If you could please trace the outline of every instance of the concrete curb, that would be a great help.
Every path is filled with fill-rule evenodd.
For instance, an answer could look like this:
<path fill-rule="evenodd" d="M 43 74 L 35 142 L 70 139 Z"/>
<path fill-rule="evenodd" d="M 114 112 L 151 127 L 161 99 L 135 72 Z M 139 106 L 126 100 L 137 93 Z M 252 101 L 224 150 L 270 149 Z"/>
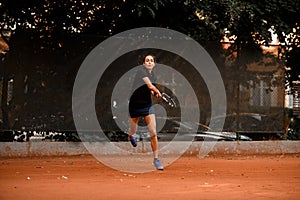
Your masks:
<path fill-rule="evenodd" d="M 191 155 L 193 154 L 201 156 L 214 155 L 239 155 L 243 156 L 248 155 L 271 155 L 292 154 L 296 154 L 300 153 L 300 141 L 236 141 L 232 142 L 226 141 L 212 142 L 208 141 L 202 142 L 192 142 L 185 154 Z M 18 142 L 0 142 L 0 157 L 15 157 L 38 156 L 66 156 L 90 154 L 82 142 L 26 142 L 22 143 Z M 128 142 L 121 142 L 117 143 L 112 143 L 123 149 L 125 153 L 128 149 L 127 155 L 133 149 Z M 142 152 L 149 151 L 149 144 L 144 145 L 139 145 L 135 150 L 135 152 Z M 173 152 L 168 152 L 171 153 L 178 154 L 178 148 L 174 148 Z M 159 145 L 162 146 L 168 144 L 168 142 L 160 142 Z M 117 152 L 109 152 L 115 156 Z"/>

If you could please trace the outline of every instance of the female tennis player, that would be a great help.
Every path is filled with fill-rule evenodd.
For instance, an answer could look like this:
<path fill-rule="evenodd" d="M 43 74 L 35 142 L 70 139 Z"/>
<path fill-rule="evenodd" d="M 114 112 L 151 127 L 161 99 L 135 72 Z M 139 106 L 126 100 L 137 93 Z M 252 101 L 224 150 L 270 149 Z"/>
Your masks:
<path fill-rule="evenodd" d="M 148 55 L 144 57 L 143 63 L 138 70 L 135 77 L 134 82 L 133 81 L 134 86 L 141 86 L 136 89 L 132 94 L 130 98 L 129 105 L 129 112 L 130 116 L 129 121 L 129 128 L 128 133 L 131 144 L 135 147 L 137 146 L 137 140 L 134 136 L 137 130 L 138 126 L 139 117 L 143 117 L 148 127 L 150 134 L 150 140 L 154 158 L 153 163 L 157 170 L 163 170 L 164 168 L 158 158 L 158 143 L 156 127 L 156 121 L 154 108 L 151 99 L 151 94 L 157 98 L 161 98 L 162 96 L 160 92 L 155 85 L 156 78 L 154 74 L 153 70 L 156 64 L 155 56 L 151 55 Z"/>

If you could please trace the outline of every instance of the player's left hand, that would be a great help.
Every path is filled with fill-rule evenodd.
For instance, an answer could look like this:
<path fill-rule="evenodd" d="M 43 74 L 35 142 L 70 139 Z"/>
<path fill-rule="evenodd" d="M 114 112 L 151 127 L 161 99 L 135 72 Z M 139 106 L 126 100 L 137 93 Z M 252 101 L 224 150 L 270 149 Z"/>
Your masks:
<path fill-rule="evenodd" d="M 162 98 L 162 96 L 160 92 L 159 91 L 155 92 L 152 90 L 151 89 L 151 94 L 157 98 Z"/>

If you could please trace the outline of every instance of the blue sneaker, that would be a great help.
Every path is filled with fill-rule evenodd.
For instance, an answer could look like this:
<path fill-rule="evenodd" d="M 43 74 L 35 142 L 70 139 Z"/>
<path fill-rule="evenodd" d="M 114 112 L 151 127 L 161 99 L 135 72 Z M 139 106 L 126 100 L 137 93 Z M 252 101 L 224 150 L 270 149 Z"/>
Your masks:
<path fill-rule="evenodd" d="M 134 136 L 130 136 L 132 137 L 129 137 L 129 139 L 133 147 L 136 147 L 137 145 L 137 140 Z"/>
<path fill-rule="evenodd" d="M 156 168 L 158 170 L 164 170 L 164 168 L 161 163 L 159 159 L 158 158 L 154 158 L 153 164 Z"/>

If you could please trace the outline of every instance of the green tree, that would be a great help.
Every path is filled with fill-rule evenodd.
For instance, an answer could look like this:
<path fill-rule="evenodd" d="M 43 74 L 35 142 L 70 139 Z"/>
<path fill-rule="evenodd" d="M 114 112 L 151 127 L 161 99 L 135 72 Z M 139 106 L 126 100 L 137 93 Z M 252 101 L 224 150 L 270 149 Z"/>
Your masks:
<path fill-rule="evenodd" d="M 298 0 L 257 0 L 253 1 L 245 0 L 203 0 L 199 1 L 189 0 L 89 0 L 28 0 L 24 1 L 18 0 L 3 0 L 0 4 L 0 31 L 1 37 L 9 46 L 9 52 L 2 53 L 1 76 L 6 79 L 2 82 L 7 83 L 9 77 L 14 75 L 19 87 L 25 88 L 26 74 L 18 73 L 26 68 L 31 67 L 31 71 L 36 70 L 36 66 L 27 66 L 21 63 L 32 55 L 24 49 L 24 45 L 30 46 L 30 51 L 37 55 L 50 53 L 61 58 L 64 63 L 73 55 L 68 49 L 71 45 L 67 43 L 68 39 L 91 34 L 101 36 L 103 39 L 117 33 L 133 28 L 151 26 L 170 28 L 191 36 L 202 44 L 212 41 L 219 41 L 225 36 L 235 35 L 236 39 L 230 52 L 238 52 L 238 59 L 236 59 L 236 66 L 242 67 L 261 58 L 260 44 L 268 45 L 271 40 L 270 29 L 272 25 L 280 39 L 282 52 L 281 58 L 287 66 L 286 70 L 288 83 L 299 78 L 299 28 L 300 4 Z M 24 95 L 16 94 L 18 104 L 24 104 Z M 6 114 L 10 109 L 2 100 L 2 108 Z M 287 41 L 285 36 L 292 32 L 297 39 L 291 38 Z M 25 44 L 23 38 L 27 38 Z M 92 48 L 92 42 L 88 48 Z M 1 93 L 6 94 L 7 90 Z M 249 57 L 249 53 L 254 56 Z M 8 65 L 12 67 L 6 69 Z M 80 41 L 84 43 L 89 41 Z"/>

